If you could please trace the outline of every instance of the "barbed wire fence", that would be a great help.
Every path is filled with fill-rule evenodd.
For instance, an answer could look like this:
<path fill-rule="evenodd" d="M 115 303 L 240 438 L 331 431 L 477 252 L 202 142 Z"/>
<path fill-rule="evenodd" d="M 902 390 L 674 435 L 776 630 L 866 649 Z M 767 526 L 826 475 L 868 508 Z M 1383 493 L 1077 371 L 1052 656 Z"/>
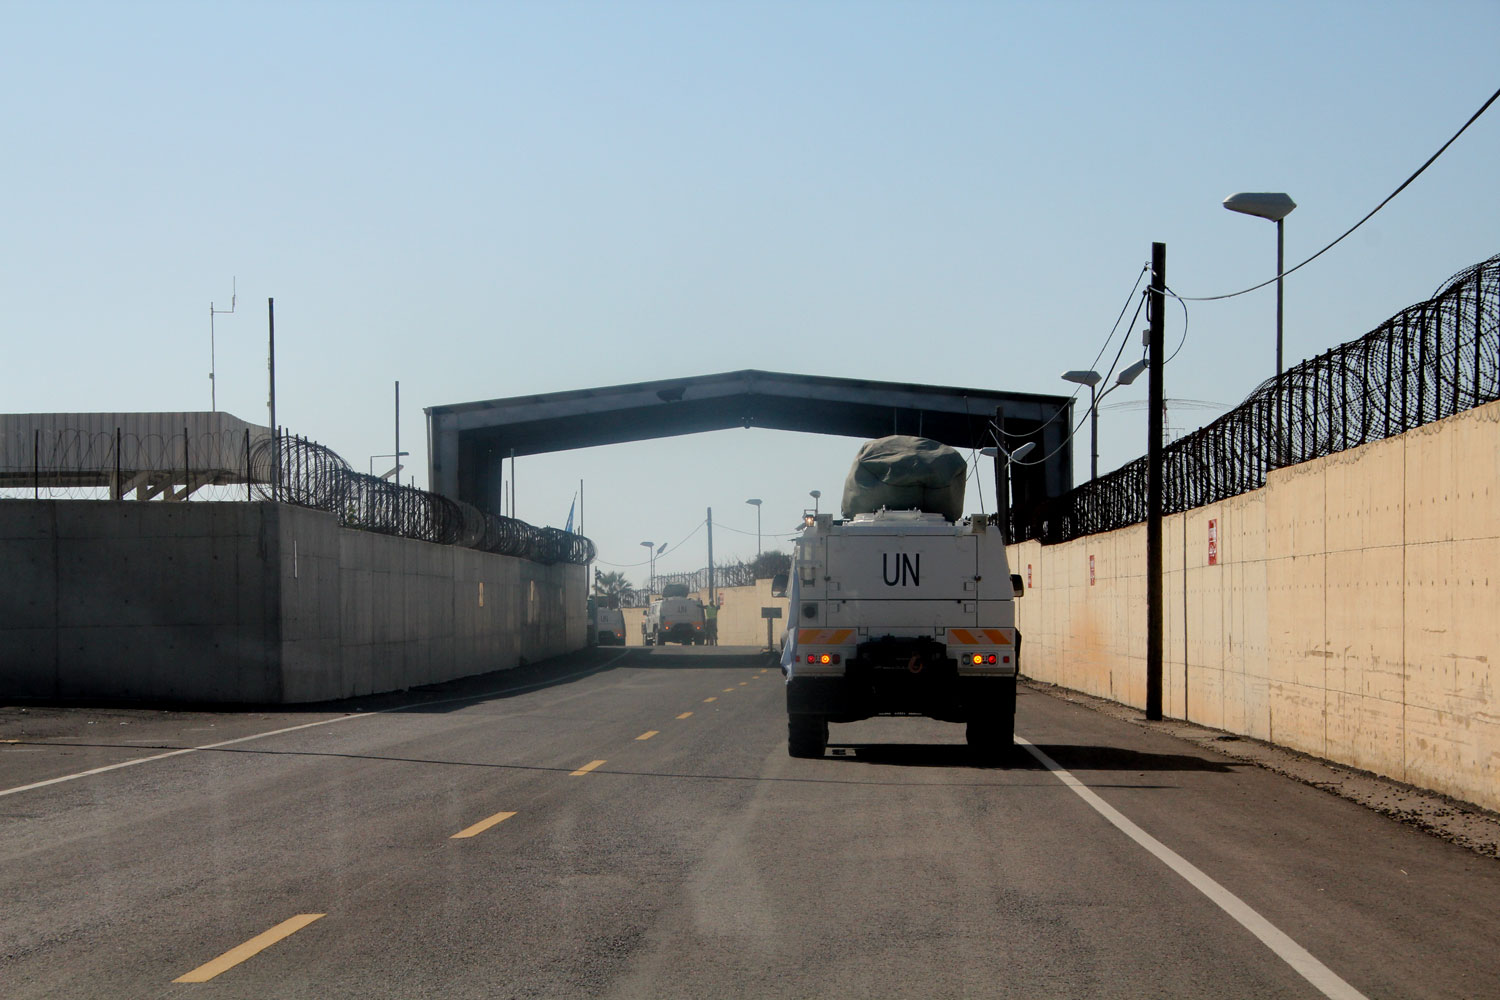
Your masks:
<path fill-rule="evenodd" d="M 751 563 L 739 562 L 714 566 L 714 583 L 716 588 L 725 588 L 753 586 L 755 582 L 755 577 Z M 658 592 L 667 585 L 676 583 L 685 585 L 690 592 L 707 590 L 709 583 L 709 570 L 705 567 L 695 571 L 672 573 L 668 574 L 660 573 L 655 578 Z"/>
<path fill-rule="evenodd" d="M 65 429 L 45 432 L 39 429 L 0 435 L 0 498 L 95 500 L 239 501 L 272 500 L 330 512 L 346 527 L 519 557 L 542 563 L 587 563 L 596 556 L 594 543 L 584 536 L 491 513 L 434 493 L 357 472 L 333 450 L 297 435 L 242 432 L 159 434 L 108 433 Z"/>
<path fill-rule="evenodd" d="M 1260 385 L 1240 406 L 1211 423 L 1164 448 L 1164 514 L 1178 513 L 1264 487 L 1269 472 L 1394 436 L 1500 398 L 1500 254 L 1456 274 L 1430 299 L 1409 307 L 1369 333 L 1297 365 Z M 1147 459 L 1143 457 L 1029 511 L 1011 511 L 1010 538 L 1016 541 L 1035 539 L 1049 545 L 1146 521 Z"/>

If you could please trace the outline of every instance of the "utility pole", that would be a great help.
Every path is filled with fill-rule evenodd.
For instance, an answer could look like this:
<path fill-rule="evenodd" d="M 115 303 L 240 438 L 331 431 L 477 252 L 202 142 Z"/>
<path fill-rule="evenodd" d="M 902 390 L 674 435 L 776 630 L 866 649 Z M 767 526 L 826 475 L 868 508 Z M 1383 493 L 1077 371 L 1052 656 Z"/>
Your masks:
<path fill-rule="evenodd" d="M 1164 243 L 1152 243 L 1151 280 L 1148 293 L 1148 352 L 1149 374 L 1147 498 L 1147 596 L 1148 614 L 1146 700 L 1146 719 L 1155 721 L 1163 718 L 1162 691 L 1164 639 L 1163 548 L 1163 463 L 1162 422 L 1165 396 L 1163 346 L 1165 271 L 1166 248 Z"/>
<path fill-rule="evenodd" d="M 276 417 L 276 394 L 274 336 L 274 298 L 268 298 L 268 350 L 269 396 L 268 400 L 270 428 L 273 437 L 272 448 L 272 476 L 273 498 L 279 500 L 280 463 L 280 437 Z"/>
<path fill-rule="evenodd" d="M 399 380 L 395 380 L 395 387 L 394 409 L 395 417 L 395 446 L 394 451 L 396 468 L 394 478 L 395 484 L 399 487 L 401 480 L 402 463 L 400 462 L 401 452 L 399 445 Z"/>

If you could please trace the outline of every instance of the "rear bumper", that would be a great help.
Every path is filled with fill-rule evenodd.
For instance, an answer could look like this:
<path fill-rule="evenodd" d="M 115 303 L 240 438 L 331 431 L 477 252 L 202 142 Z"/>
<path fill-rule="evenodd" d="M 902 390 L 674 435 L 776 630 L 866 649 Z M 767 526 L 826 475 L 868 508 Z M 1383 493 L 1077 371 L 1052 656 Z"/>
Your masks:
<path fill-rule="evenodd" d="M 678 624 L 670 627 L 663 632 L 663 640 L 668 641 L 686 643 L 702 638 L 705 634 L 705 630 L 686 624 Z"/>
<path fill-rule="evenodd" d="M 917 714 L 952 723 L 1014 715 L 1016 694 L 1016 676 L 959 676 L 955 673 L 923 676 L 883 670 L 857 672 L 843 677 L 823 677 L 794 674 L 786 685 L 788 714 L 818 715 L 834 722 L 849 722 L 885 714 Z"/>

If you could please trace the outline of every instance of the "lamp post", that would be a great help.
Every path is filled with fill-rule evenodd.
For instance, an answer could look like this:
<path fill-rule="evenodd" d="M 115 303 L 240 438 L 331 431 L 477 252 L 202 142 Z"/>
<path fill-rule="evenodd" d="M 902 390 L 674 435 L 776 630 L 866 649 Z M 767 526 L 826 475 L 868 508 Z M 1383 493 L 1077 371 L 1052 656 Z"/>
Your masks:
<path fill-rule="evenodd" d="M 393 454 L 380 454 L 370 456 L 369 474 L 373 477 L 373 459 L 377 457 L 386 458 L 393 458 L 397 459 L 397 464 L 396 468 L 388 472 L 381 477 L 383 479 L 394 474 L 398 485 L 399 485 L 399 471 L 401 467 L 398 458 L 407 456 L 411 453 L 407 451 L 403 451 Z"/>
<path fill-rule="evenodd" d="M 1098 478 L 1097 464 L 1098 456 L 1097 429 L 1099 400 L 1118 387 L 1129 385 L 1147 369 L 1148 365 L 1144 360 L 1134 363 L 1118 373 L 1115 383 L 1102 392 L 1097 392 L 1097 386 L 1102 380 L 1102 376 L 1094 370 L 1072 370 L 1062 373 L 1061 378 L 1067 381 L 1088 386 L 1091 393 L 1090 409 L 1091 413 L 1091 481 Z"/>
<path fill-rule="evenodd" d="M 996 500 L 997 514 L 1002 505 L 1006 513 L 1006 540 L 1009 541 L 1010 503 L 1010 467 L 1012 463 L 1022 458 L 1037 447 L 1033 440 L 1021 444 L 1009 453 L 999 446 L 982 448 L 980 453 L 987 457 L 995 458 L 1004 457 L 1004 463 L 997 463 L 996 473 L 997 487 L 997 496 Z"/>
<path fill-rule="evenodd" d="M 808 494 L 815 500 L 815 518 L 819 512 L 819 500 L 821 496 L 821 491 L 817 490 L 813 490 Z"/>
<path fill-rule="evenodd" d="M 1276 372 L 1278 382 L 1283 369 L 1283 285 L 1284 257 L 1283 220 L 1296 207 L 1296 203 L 1286 193 L 1236 193 L 1223 200 L 1223 206 L 1228 210 L 1270 220 L 1276 222 L 1277 240 Z"/>
<path fill-rule="evenodd" d="M 651 598 L 654 594 L 654 575 L 655 543 L 652 541 L 643 541 L 638 544 L 648 548 L 648 561 L 649 565 L 648 574 L 647 599 L 649 604 Z"/>
<path fill-rule="evenodd" d="M 758 498 L 752 498 L 745 501 L 748 504 L 754 506 L 757 512 L 757 559 L 761 554 L 761 510 L 762 500 Z"/>
<path fill-rule="evenodd" d="M 1243 192 L 1234 194 L 1225 199 L 1222 204 L 1228 210 L 1270 220 L 1276 222 L 1277 242 L 1276 312 L 1276 360 L 1275 375 L 1276 385 L 1275 416 L 1278 465 L 1280 458 L 1279 442 L 1282 438 L 1280 423 L 1281 383 L 1283 368 L 1283 283 L 1284 261 L 1283 220 L 1297 206 L 1288 194 L 1276 192 Z"/>
<path fill-rule="evenodd" d="M 1062 379 L 1076 384 L 1085 385 L 1090 389 L 1091 458 L 1091 481 L 1098 478 L 1097 464 L 1098 460 L 1098 434 L 1097 386 L 1102 378 L 1098 372 L 1091 370 L 1069 370 L 1061 374 Z"/>

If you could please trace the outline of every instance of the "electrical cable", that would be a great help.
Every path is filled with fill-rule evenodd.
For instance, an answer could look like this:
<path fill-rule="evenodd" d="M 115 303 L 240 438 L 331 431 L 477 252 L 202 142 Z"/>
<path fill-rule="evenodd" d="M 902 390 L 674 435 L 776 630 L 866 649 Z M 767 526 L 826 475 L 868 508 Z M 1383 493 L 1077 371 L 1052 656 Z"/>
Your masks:
<path fill-rule="evenodd" d="M 1324 254 L 1354 232 L 1383 208 L 1432 165 L 1500 96 L 1499 88 L 1460 129 L 1421 166 L 1388 196 L 1366 215 L 1336 239 L 1297 265 L 1265 281 L 1240 291 L 1214 296 L 1178 296 L 1185 301 L 1217 301 L 1232 298 L 1258 290 L 1294 273 Z"/>
<path fill-rule="evenodd" d="M 1164 286 L 1164 292 L 1178 301 L 1184 311 L 1184 328 L 1182 336 L 1178 346 L 1173 352 L 1163 363 L 1164 365 L 1169 364 L 1177 355 L 1185 344 L 1187 338 L 1189 322 L 1187 304 L 1184 300 L 1168 287 Z"/>
<path fill-rule="evenodd" d="M 1029 467 L 1043 464 L 1061 451 L 1080 431 L 1084 422 L 1098 405 L 1099 401 L 1116 386 L 1112 386 L 1104 392 L 1099 394 L 1094 399 L 1090 408 L 1086 409 L 1079 421 L 1053 451 L 1035 460 L 1007 460 L 1016 465 Z M 1107 374 L 1101 381 L 1106 381 L 1113 374 L 1126 347 L 1129 343 L 1129 336 L 1124 338 Z M 1143 294 L 1133 315 L 1128 329 L 1133 330 L 1146 301 L 1146 295 Z"/>
<path fill-rule="evenodd" d="M 703 530 L 707 523 L 706 519 L 698 524 L 691 532 L 676 544 L 666 549 L 660 554 L 655 557 L 659 559 L 666 555 L 670 555 L 695 536 L 699 531 Z"/>
<path fill-rule="evenodd" d="M 1134 298 L 1141 282 L 1150 269 L 1150 263 L 1146 262 L 1143 266 L 1117 317 L 1105 341 L 1091 364 L 1091 368 L 1098 363 L 1119 328 L 1120 322 L 1129 306 L 1129 302 Z M 1040 432 L 1057 419 L 1065 409 L 1060 407 L 1047 421 L 1028 433 L 1013 433 L 1000 428 L 1000 432 L 1004 437 L 1015 438 L 1028 437 Z M 1070 397 L 1070 401 L 1076 398 L 1082 387 L 1081 383 L 1077 384 Z"/>
<path fill-rule="evenodd" d="M 659 555 L 653 556 L 658 559 L 663 556 L 671 553 L 691 539 L 706 525 L 706 519 L 698 524 L 690 533 L 675 545 L 666 549 Z M 595 561 L 605 565 L 621 568 L 633 568 L 648 565 L 653 557 L 649 556 L 646 560 L 638 563 L 615 563 L 596 557 Z"/>

